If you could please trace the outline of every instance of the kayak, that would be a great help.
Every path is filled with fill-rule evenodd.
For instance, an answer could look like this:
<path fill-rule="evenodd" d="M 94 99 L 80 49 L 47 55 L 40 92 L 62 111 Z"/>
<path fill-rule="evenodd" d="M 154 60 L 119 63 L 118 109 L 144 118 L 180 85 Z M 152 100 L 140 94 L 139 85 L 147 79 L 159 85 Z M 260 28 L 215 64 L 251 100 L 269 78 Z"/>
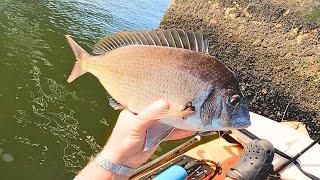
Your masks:
<path fill-rule="evenodd" d="M 252 124 L 247 130 L 260 138 L 269 140 L 274 146 L 276 148 L 282 152 L 292 157 L 298 153 L 314 141 L 308 136 L 306 129 L 302 127 L 300 131 L 285 124 L 279 123 L 255 113 L 250 113 L 250 118 L 253 119 Z M 303 154 L 298 160 L 302 170 L 317 177 L 320 177 L 320 145 L 317 144 Z M 282 179 L 310 179 L 303 174 L 301 170 L 299 170 L 297 166 L 292 164 L 285 169 L 281 174 Z M 277 153 L 273 162 L 275 169 L 281 165 L 287 159 L 281 158 Z M 242 140 L 240 135 L 238 135 L 238 139 L 240 142 L 246 140 Z"/>
<path fill-rule="evenodd" d="M 211 172 L 211 178 L 205 178 L 209 176 L 202 176 L 202 178 L 194 178 L 197 179 L 212 179 L 214 173 L 214 179 L 224 179 L 226 176 L 226 171 L 235 165 L 238 161 L 243 151 L 243 145 L 256 138 L 265 139 L 269 140 L 273 145 L 275 149 L 275 156 L 273 161 L 274 169 L 278 168 L 283 164 L 288 161 L 288 158 L 293 157 L 314 141 L 309 136 L 304 126 L 298 122 L 279 123 L 267 118 L 252 112 L 250 112 L 251 126 L 244 130 L 233 130 L 230 132 L 226 133 L 225 132 L 221 139 L 216 133 L 207 136 L 203 135 L 197 135 L 178 147 L 141 167 L 136 172 L 130 179 L 151 179 L 167 169 L 169 169 L 179 162 L 186 161 L 186 159 L 201 160 L 207 160 L 209 169 L 205 170 Z M 281 171 L 280 170 L 281 179 L 315 179 L 320 176 L 320 144 L 315 144 L 295 161 Z M 219 166 L 220 172 L 216 171 Z M 209 170 L 211 165 L 212 172 Z"/>

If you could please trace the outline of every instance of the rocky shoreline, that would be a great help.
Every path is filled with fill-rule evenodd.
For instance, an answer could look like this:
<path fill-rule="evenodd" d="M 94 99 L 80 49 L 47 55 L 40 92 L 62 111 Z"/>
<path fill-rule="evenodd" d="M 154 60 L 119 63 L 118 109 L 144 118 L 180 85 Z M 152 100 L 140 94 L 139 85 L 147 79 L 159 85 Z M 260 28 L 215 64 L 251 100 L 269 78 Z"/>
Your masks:
<path fill-rule="evenodd" d="M 176 28 L 196 30 L 201 30 L 209 39 L 209 51 L 212 56 L 223 62 L 234 71 L 239 78 L 243 90 L 248 97 L 250 104 L 250 110 L 258 113 L 277 121 L 284 121 L 297 120 L 305 123 L 312 138 L 320 136 L 320 3 L 315 0 L 304 1 L 266 0 L 247 1 L 233 0 L 200 0 L 196 1 L 190 0 L 173 0 L 161 22 L 160 28 Z"/>

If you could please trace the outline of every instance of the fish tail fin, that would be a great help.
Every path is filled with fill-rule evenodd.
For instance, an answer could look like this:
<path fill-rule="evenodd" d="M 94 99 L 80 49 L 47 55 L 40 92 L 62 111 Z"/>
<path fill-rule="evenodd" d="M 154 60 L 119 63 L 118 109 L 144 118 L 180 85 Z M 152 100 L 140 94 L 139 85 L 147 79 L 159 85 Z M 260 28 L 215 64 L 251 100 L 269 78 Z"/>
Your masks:
<path fill-rule="evenodd" d="M 68 83 L 70 83 L 76 79 L 80 76 L 86 73 L 87 72 L 86 70 L 82 68 L 81 63 L 88 59 L 88 57 L 91 55 L 88 53 L 81 47 L 68 35 L 65 36 L 69 44 L 73 51 L 76 58 L 76 61 L 73 68 L 71 73 L 68 79 L 67 80 Z"/>

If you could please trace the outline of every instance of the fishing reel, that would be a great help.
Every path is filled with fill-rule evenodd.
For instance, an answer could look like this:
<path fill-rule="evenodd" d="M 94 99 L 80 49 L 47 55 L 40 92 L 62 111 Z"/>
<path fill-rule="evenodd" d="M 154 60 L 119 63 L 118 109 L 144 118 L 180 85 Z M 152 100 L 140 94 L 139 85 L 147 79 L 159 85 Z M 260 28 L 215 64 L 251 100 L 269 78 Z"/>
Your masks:
<path fill-rule="evenodd" d="M 220 175 L 222 171 L 222 170 L 221 166 L 217 163 L 213 161 L 209 160 L 195 160 L 188 163 L 184 166 L 184 169 L 186 169 L 188 175 L 186 179 L 189 180 L 196 180 L 201 179 L 208 180 L 213 179 L 216 175 Z"/>
<path fill-rule="evenodd" d="M 222 170 L 220 164 L 210 160 L 198 160 L 185 155 L 183 155 L 179 157 L 170 162 L 163 166 L 158 168 L 154 171 L 152 173 L 138 179 L 168 180 L 166 179 L 179 180 L 211 180 L 217 175 L 221 174 Z"/>

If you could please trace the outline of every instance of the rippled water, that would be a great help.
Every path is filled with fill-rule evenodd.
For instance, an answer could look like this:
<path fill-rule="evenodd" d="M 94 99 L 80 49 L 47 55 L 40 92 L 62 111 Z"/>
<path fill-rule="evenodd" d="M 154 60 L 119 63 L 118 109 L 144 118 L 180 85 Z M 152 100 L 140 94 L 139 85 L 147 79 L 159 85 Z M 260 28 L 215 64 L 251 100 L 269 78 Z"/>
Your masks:
<path fill-rule="evenodd" d="M 167 7 L 169 0 L 137 0 L 133 1 L 127 0 L 111 0 L 107 1 L 97 0 L 1 0 L 0 5 L 0 179 L 71 179 L 78 170 L 86 163 L 89 156 L 98 151 L 104 144 L 111 131 L 117 117 L 118 113 L 108 106 L 105 91 L 97 80 L 91 75 L 84 75 L 71 84 L 66 84 L 66 79 L 70 72 L 74 62 L 73 54 L 63 35 L 70 34 L 86 49 L 90 52 L 92 46 L 99 38 L 111 32 L 126 30 L 143 30 L 157 27 L 161 18 Z"/>

